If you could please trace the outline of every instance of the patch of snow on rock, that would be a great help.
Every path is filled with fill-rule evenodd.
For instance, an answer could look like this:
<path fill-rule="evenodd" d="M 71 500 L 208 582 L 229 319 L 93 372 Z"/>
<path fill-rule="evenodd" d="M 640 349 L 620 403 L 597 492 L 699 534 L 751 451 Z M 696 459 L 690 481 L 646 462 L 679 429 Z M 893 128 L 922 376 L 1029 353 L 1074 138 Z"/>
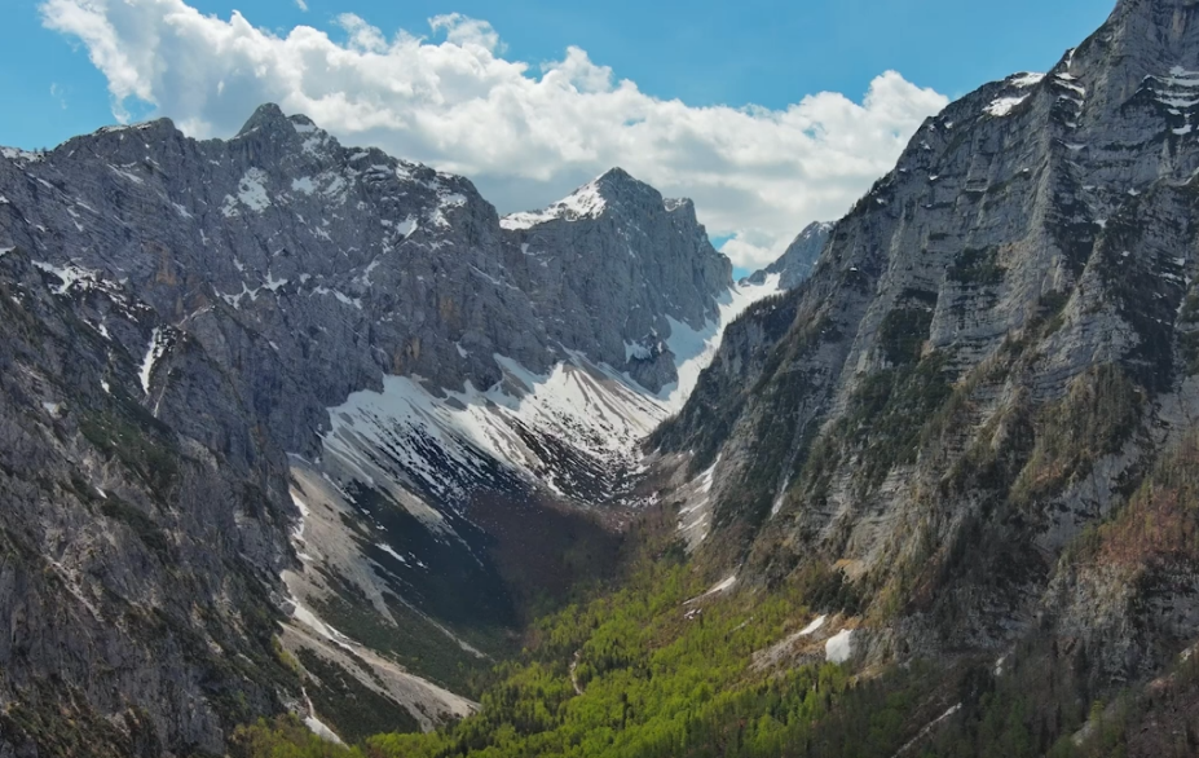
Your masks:
<path fill-rule="evenodd" d="M 241 204 L 253 211 L 260 212 L 272 204 L 266 190 L 267 175 L 259 168 L 250 168 L 239 182 L 237 198 Z"/>
<path fill-rule="evenodd" d="M 152 333 L 150 342 L 139 373 L 141 384 L 145 393 L 149 394 L 153 372 L 157 363 L 163 356 L 169 346 L 169 341 L 165 332 L 160 327 L 155 327 Z"/>
<path fill-rule="evenodd" d="M 1009 83 L 1014 86 L 1021 88 L 1025 88 L 1034 86 L 1042 81 L 1045 77 L 1045 73 L 1023 72 L 1011 79 Z"/>
<path fill-rule="evenodd" d="M 827 640 L 825 644 L 826 660 L 830 662 L 839 664 L 848 661 L 852 654 L 852 640 L 853 630 L 846 629 Z"/>
<path fill-rule="evenodd" d="M 1004 117 L 1009 115 L 1013 110 L 1027 99 L 1027 95 L 1021 96 L 1013 96 L 997 98 L 989 104 L 985 110 L 987 113 L 995 117 Z"/>
<path fill-rule="evenodd" d="M 803 629 L 796 633 L 800 636 L 807 636 L 812 634 L 822 628 L 827 619 L 827 615 L 821 615 L 815 619 Z"/>

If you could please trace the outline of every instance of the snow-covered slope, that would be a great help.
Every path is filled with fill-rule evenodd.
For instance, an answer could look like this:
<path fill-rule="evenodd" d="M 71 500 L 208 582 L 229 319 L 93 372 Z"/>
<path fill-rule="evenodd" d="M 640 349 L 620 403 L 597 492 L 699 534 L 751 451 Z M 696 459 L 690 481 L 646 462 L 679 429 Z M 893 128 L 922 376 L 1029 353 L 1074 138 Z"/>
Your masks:
<path fill-rule="evenodd" d="M 475 487 L 511 487 L 513 477 L 585 506 L 612 503 L 622 495 L 630 473 L 638 470 L 638 443 L 681 406 L 719 346 L 723 327 L 754 301 L 777 291 L 777 275 L 762 285 L 735 286 L 721 299 L 719 317 L 698 330 L 671 319 L 672 335 L 664 341 L 675 358 L 679 379 L 655 394 L 606 364 L 592 362 L 584 354 L 572 351 L 547 374 L 536 374 L 504 356 L 493 356 L 503 371 L 503 380 L 484 390 L 467 383 L 463 391 L 436 392 L 414 377 L 386 377 L 382 391 L 360 391 L 330 412 L 334 428 L 324 439 L 327 463 L 347 478 L 420 500 L 411 513 L 435 527 L 442 522 L 425 503 L 460 506 Z"/>

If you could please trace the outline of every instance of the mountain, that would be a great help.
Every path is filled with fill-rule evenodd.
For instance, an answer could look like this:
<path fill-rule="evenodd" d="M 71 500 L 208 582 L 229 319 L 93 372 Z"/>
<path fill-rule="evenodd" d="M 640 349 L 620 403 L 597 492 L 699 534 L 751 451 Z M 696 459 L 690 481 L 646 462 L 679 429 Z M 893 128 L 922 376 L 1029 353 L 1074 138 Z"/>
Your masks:
<path fill-rule="evenodd" d="M 1199 399 L 1196 362 L 1199 136 L 1199 16 L 1193 3 L 1180 0 L 1121 0 L 1105 24 L 1045 74 L 1022 73 L 985 85 L 926 121 L 897 162 L 836 226 L 812 276 L 794 290 L 751 307 L 727 332 L 722 347 L 681 413 L 653 435 L 658 475 L 674 477 L 681 524 L 694 558 L 714 579 L 736 570 L 738 585 L 765 588 L 820 578 L 832 634 L 842 632 L 859 665 L 924 658 L 998 660 L 996 676 L 1035 684 L 1032 707 L 1069 712 L 1133 686 L 1131 698 L 1154 697 L 1144 684 L 1172 691 L 1175 668 L 1194 651 L 1197 613 L 1193 460 Z M 1132 754 L 1156 754 L 1145 740 Z"/>
<path fill-rule="evenodd" d="M 1 620 L 10 630 L 0 657 L 0 755 L 43 752 L 123 755 L 222 751 L 233 726 L 290 709 L 316 728 L 349 739 L 386 728 L 427 728 L 472 711 L 469 679 L 507 649 L 524 616 L 614 561 L 613 527 L 628 516 L 641 438 L 680 406 L 734 315 L 771 288 L 733 285 L 730 262 L 712 248 L 689 200 L 670 200 L 616 168 L 545 211 L 500 218 L 469 181 L 369 149 L 345 148 L 308 119 L 266 104 L 229 140 L 193 141 L 167 120 L 101 130 L 40 154 L 5 149 L 0 156 L 0 289 L 4 289 L 1 489 L 4 493 Z"/>
<path fill-rule="evenodd" d="M 1199 467 L 1197 187 L 1199 180 L 1199 7 L 1191 0 L 1121 0 L 1104 25 L 1045 74 L 1021 73 L 985 85 L 926 121 L 890 171 L 831 230 L 809 279 L 752 304 L 726 329 L 717 352 L 679 412 L 651 433 L 620 581 L 539 620 L 474 713 L 454 728 L 423 737 L 379 736 L 369 747 L 381 755 L 776 756 L 1187 756 L 1199 754 Z M 254 732 L 268 746 L 297 744 L 282 724 Z M 593 206 L 572 200 L 547 214 L 574 219 Z"/>
<path fill-rule="evenodd" d="M 985 85 L 925 122 L 890 171 L 833 227 L 809 226 L 774 269 L 737 285 L 685 201 L 672 201 L 616 168 L 547 208 L 500 217 L 466 180 L 370 151 L 344 148 L 308 120 L 264 105 L 234 140 L 194 142 L 165 122 L 102 131 L 38 155 L 6 150 L 0 160 L 0 435 L 0 581 L 0 623 L 0 755 L 214 753 L 315 740 L 294 722 L 279 721 L 226 740 L 235 726 L 290 710 L 314 733 L 347 740 L 461 722 L 431 735 L 387 734 L 370 745 L 377 755 L 1130 755 L 1193 755 L 1199 748 L 1199 428 L 1199 7 L 1190 0 L 1121 0 L 1104 25 L 1045 74 L 1021 73 Z"/>
<path fill-rule="evenodd" d="M 779 288 L 787 290 L 795 288 L 811 275 L 827 243 L 834 224 L 826 222 L 814 222 L 803 229 L 791 243 L 780 258 L 765 268 L 755 272 L 742 281 L 746 284 L 761 285 L 765 284 L 769 276 L 776 274 L 780 275 Z"/>

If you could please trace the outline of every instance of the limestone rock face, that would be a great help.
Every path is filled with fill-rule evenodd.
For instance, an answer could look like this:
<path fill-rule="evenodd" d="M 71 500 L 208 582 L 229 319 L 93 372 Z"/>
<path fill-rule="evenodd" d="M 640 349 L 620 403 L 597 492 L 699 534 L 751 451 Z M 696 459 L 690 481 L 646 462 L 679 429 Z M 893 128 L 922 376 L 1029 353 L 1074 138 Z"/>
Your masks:
<path fill-rule="evenodd" d="M 497 554 L 567 534 L 604 543 L 603 531 L 568 508 L 625 492 L 637 440 L 665 416 L 684 360 L 701 358 L 734 292 L 729 261 L 712 248 L 690 202 L 669 200 L 617 168 L 546 211 L 500 219 L 469 181 L 369 149 L 345 148 L 311 121 L 265 104 L 231 140 L 195 141 L 166 121 L 101 130 L 40 154 L 4 149 L 0 157 L 0 494 L 0 626 L 10 630 L 0 648 L 0 756 L 51 748 L 47 734 L 90 734 L 97 754 L 221 753 L 232 726 L 289 708 L 339 728 L 378 715 L 378 728 L 432 726 L 474 706 L 452 692 L 457 662 L 486 660 L 471 642 L 515 625 L 518 588 Z M 349 696 L 359 706 L 352 719 L 337 719 Z M 428 660 L 450 660 L 441 671 L 420 667 Z"/>
<path fill-rule="evenodd" d="M 711 527 L 691 546 L 698 557 L 724 569 L 744 561 L 761 582 L 821 568 L 837 575 L 873 625 L 861 655 L 884 657 L 950 649 L 1002 649 L 1037 627 L 1108 650 L 1089 662 L 1117 682 L 1159 671 L 1193 637 L 1195 553 L 1184 550 L 1162 559 L 1142 524 L 1161 524 L 1144 511 L 1171 508 L 1149 485 L 1181 491 L 1177 478 L 1197 412 L 1195 347 L 1199 138 L 1199 10 L 1183 0 L 1121 1 L 1106 24 L 1045 74 L 1022 73 L 985 85 L 926 121 L 890 172 L 835 227 L 811 278 L 783 296 L 756 305 L 730 331 L 683 412 L 653 437 L 666 468 L 693 453 L 681 479 L 710 476 Z"/>

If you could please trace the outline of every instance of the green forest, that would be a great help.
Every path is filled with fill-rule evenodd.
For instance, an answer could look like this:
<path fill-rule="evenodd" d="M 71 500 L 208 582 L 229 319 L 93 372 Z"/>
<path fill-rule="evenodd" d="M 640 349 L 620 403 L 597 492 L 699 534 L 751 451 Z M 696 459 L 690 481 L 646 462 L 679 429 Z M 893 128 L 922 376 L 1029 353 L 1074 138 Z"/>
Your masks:
<path fill-rule="evenodd" d="M 705 594 L 711 585 L 696 574 L 677 545 L 642 546 L 616 585 L 539 619 L 525 632 L 526 645 L 516 659 L 497 664 L 475 715 L 435 732 L 378 734 L 351 746 L 337 746 L 314 735 L 294 716 L 241 727 L 234 736 L 233 755 L 241 758 L 414 758 L 562 756 L 615 758 L 833 756 L 851 758 L 982 756 L 990 758 L 1120 756 L 1130 732 L 1149 703 L 1128 693 L 1103 702 L 1086 678 L 1086 650 L 1065 651 L 1052 641 L 1026 640 L 1003 673 L 993 660 L 923 661 L 852 666 L 825 662 L 822 634 L 779 665 L 755 666 L 755 655 L 807 626 L 819 612 L 836 612 L 835 608 L 813 608 L 808 602 L 836 602 L 829 576 L 806 575 L 782 587 Z M 1173 694 L 1199 686 L 1199 666 L 1185 663 L 1172 679 Z M 1189 731 L 1175 740 L 1174 755 L 1193 755 L 1197 746 Z"/>

